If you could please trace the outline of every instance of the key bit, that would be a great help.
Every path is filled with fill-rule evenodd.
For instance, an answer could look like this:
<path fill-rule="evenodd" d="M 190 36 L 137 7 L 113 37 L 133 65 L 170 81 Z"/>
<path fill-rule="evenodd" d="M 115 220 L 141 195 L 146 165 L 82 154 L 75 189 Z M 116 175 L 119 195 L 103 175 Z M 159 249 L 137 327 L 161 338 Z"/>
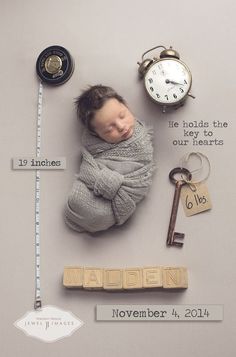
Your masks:
<path fill-rule="evenodd" d="M 175 239 L 184 239 L 185 235 L 184 233 L 174 232 L 172 236 L 168 237 L 167 241 L 167 245 L 172 245 L 182 247 L 183 245 L 183 243 L 181 242 L 179 242 Z"/>
<path fill-rule="evenodd" d="M 179 242 L 175 240 L 178 239 L 184 239 L 185 234 L 184 233 L 174 232 L 173 236 L 172 245 L 178 246 L 181 247 L 183 246 L 183 242 Z"/>

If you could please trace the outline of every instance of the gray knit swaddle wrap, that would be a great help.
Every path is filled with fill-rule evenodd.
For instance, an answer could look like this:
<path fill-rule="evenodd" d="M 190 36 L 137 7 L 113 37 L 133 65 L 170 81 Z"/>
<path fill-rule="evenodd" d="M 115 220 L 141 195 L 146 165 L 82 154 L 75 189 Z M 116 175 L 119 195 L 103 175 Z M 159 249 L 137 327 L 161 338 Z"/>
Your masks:
<path fill-rule="evenodd" d="M 93 135 L 87 130 L 84 132 L 83 142 L 82 159 L 79 173 L 69 196 L 65 214 L 66 223 L 72 228 L 78 231 L 84 231 L 95 232 L 107 229 L 113 225 L 121 225 L 132 215 L 136 208 L 136 204 L 145 197 L 147 193 L 152 180 L 152 176 L 154 169 L 153 158 L 152 131 L 148 129 L 141 123 L 137 121 L 135 127 L 132 137 L 117 144 L 108 143 L 98 137 Z"/>

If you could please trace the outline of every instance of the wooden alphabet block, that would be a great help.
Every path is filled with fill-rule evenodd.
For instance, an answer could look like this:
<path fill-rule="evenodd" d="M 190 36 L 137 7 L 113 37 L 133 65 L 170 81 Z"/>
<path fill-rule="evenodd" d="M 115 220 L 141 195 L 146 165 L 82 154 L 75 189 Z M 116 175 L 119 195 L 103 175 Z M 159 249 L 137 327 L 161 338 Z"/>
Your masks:
<path fill-rule="evenodd" d="M 86 289 L 102 289 L 103 287 L 103 269 L 97 268 L 84 268 L 84 276 L 83 287 Z"/>
<path fill-rule="evenodd" d="M 80 267 L 70 266 L 72 267 L 65 267 L 64 270 L 63 285 L 68 288 L 82 288 L 92 290 L 96 290 L 100 289 L 117 291 L 122 290 L 151 289 L 162 287 L 166 289 L 186 289 L 188 286 L 188 280 L 187 269 L 184 267 L 162 267 L 158 266 L 139 268 L 132 268 L 120 269 L 110 268 Z"/>
<path fill-rule="evenodd" d="M 103 288 L 106 290 L 121 290 L 123 287 L 123 270 L 119 269 L 104 269 L 104 275 Z"/>
<path fill-rule="evenodd" d="M 160 267 L 146 267 L 144 268 L 143 269 L 143 288 L 156 288 L 161 287 L 163 286 L 162 279 L 162 268 Z"/>
<path fill-rule="evenodd" d="M 162 273 L 163 271 L 163 288 L 187 288 L 188 286 L 188 280 L 187 273 L 187 269 L 183 267 L 164 267 Z"/>
<path fill-rule="evenodd" d="M 140 268 L 131 268 L 129 269 L 124 269 L 123 274 L 123 288 L 126 289 L 141 289 L 142 287 L 142 269 Z"/>
<path fill-rule="evenodd" d="M 66 267 L 64 268 L 63 285 L 69 288 L 82 288 L 83 286 L 83 282 L 84 268 L 82 267 Z"/>

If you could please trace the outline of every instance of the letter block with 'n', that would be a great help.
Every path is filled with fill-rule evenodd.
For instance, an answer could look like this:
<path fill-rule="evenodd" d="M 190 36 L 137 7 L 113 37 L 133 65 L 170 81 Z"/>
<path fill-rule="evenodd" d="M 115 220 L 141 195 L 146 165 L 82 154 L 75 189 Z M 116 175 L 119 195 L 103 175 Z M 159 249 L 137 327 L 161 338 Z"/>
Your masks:
<path fill-rule="evenodd" d="M 163 288 L 173 288 L 187 288 L 188 286 L 188 282 L 187 269 L 183 267 L 164 267 L 162 271 L 163 283 Z"/>

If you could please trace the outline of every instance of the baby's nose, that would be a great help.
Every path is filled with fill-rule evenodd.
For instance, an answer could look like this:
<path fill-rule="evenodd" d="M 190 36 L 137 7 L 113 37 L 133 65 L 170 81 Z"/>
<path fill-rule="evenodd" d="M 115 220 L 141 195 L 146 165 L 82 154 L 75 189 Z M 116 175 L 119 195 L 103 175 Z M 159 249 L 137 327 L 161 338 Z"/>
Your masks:
<path fill-rule="evenodd" d="M 125 126 L 123 122 L 117 122 L 117 127 L 120 132 L 122 132 L 124 130 Z"/>

